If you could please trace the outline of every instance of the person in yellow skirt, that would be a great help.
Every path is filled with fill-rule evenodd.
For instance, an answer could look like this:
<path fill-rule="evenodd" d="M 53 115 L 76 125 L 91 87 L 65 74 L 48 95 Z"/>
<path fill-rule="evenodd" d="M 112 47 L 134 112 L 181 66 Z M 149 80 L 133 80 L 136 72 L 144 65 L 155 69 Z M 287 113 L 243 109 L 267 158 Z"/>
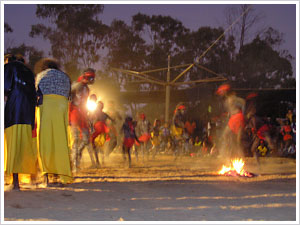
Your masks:
<path fill-rule="evenodd" d="M 19 174 L 36 174 L 37 170 L 37 157 L 36 148 L 34 148 L 33 143 L 32 132 L 34 128 L 35 118 L 36 94 L 34 76 L 32 72 L 25 64 L 25 62 L 22 56 L 15 57 L 12 55 L 5 57 L 7 62 L 4 67 L 4 91 L 5 95 L 4 130 L 4 170 L 7 176 L 13 174 L 13 190 L 20 190 L 19 181 Z"/>
<path fill-rule="evenodd" d="M 161 120 L 157 119 L 155 119 L 154 122 L 151 134 L 152 152 L 152 158 L 154 159 L 157 154 L 158 153 L 159 153 L 161 141 Z"/>
<path fill-rule="evenodd" d="M 65 73 L 61 71 L 58 63 L 55 59 L 43 58 L 35 66 L 35 71 L 37 75 L 36 82 L 36 86 L 38 95 L 39 115 L 39 121 L 38 134 L 39 138 L 38 153 L 38 158 L 42 173 L 45 175 L 45 182 L 48 187 L 49 183 L 48 174 L 52 174 L 59 178 L 60 182 L 58 184 L 62 186 L 63 184 L 71 183 L 73 178 L 72 176 L 70 158 L 69 140 L 68 129 L 68 99 L 70 94 L 71 84 L 69 76 Z"/>
<path fill-rule="evenodd" d="M 184 139 L 185 128 L 186 116 L 186 107 L 182 102 L 178 103 L 175 109 L 172 121 L 171 132 L 172 135 L 174 140 L 174 159 L 176 160 L 178 156 L 182 155 Z"/>

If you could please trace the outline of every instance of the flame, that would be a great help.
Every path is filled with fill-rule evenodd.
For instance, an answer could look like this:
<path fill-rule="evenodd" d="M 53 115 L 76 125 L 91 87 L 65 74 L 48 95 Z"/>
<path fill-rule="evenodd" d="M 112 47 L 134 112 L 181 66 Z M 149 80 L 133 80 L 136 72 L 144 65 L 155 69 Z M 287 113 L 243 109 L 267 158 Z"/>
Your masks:
<path fill-rule="evenodd" d="M 250 173 L 244 170 L 244 163 L 243 159 L 239 158 L 241 159 L 237 159 L 231 160 L 231 165 L 228 167 L 224 165 L 223 165 L 222 169 L 217 173 L 221 175 L 225 175 L 238 176 L 236 175 L 243 176 L 251 177 L 254 176 Z"/>
<path fill-rule="evenodd" d="M 87 102 L 86 106 L 89 111 L 94 111 L 97 107 L 97 103 L 95 101 L 88 99 Z"/>

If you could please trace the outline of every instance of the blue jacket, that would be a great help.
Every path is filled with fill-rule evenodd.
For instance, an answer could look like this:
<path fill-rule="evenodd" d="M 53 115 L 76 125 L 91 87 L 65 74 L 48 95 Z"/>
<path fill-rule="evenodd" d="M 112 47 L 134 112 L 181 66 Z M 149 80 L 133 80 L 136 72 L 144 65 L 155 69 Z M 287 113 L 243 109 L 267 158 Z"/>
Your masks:
<path fill-rule="evenodd" d="M 26 66 L 22 62 L 15 61 L 5 64 L 4 71 L 4 88 L 5 96 L 7 96 L 7 101 L 5 107 L 4 122 L 5 128 L 9 127 L 16 124 L 27 124 L 32 125 L 32 129 L 34 128 L 35 118 L 35 108 L 37 100 L 36 93 L 35 84 L 35 80 L 33 72 Z"/>

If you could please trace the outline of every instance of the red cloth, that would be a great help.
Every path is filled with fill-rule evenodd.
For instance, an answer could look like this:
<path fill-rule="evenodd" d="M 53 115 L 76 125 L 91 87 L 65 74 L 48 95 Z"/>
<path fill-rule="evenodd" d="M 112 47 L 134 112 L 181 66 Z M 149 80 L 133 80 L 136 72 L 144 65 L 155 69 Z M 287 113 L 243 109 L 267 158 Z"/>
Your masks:
<path fill-rule="evenodd" d="M 239 111 L 239 113 L 232 115 L 229 120 L 228 125 L 231 130 L 234 134 L 238 134 L 239 130 L 244 128 L 245 127 L 245 123 L 244 116 L 241 111 L 240 113 Z"/>
<path fill-rule="evenodd" d="M 94 143 L 94 141 L 98 135 L 103 134 L 101 133 L 105 133 L 107 134 L 109 131 L 109 129 L 104 122 L 100 121 L 98 121 L 94 124 L 94 128 L 95 130 L 92 135 L 92 143 Z M 107 140 L 109 140 L 109 135 L 106 135 L 106 141 Z"/>
<path fill-rule="evenodd" d="M 283 140 L 285 141 L 287 141 L 293 138 L 292 137 L 290 134 L 285 134 L 287 135 L 284 135 Z"/>
<path fill-rule="evenodd" d="M 288 140 L 292 139 L 292 137 L 290 133 L 292 132 L 290 131 L 292 131 L 290 126 L 289 125 L 285 125 L 283 128 L 284 133 L 283 131 L 282 133 L 284 134 L 283 139 L 284 141 L 288 141 Z"/>
<path fill-rule="evenodd" d="M 140 142 L 146 142 L 150 140 L 151 136 L 150 134 L 146 133 L 142 135 L 138 138 Z"/>
<path fill-rule="evenodd" d="M 135 139 L 133 138 L 125 138 L 123 142 L 123 145 L 129 148 L 131 148 L 135 142 Z"/>
<path fill-rule="evenodd" d="M 103 133 L 108 133 L 109 131 L 109 129 L 105 123 L 106 122 L 101 121 L 97 121 L 94 125 L 95 132 L 100 133 L 98 134 Z"/>
<path fill-rule="evenodd" d="M 196 123 L 194 122 L 190 123 L 188 120 L 185 124 L 185 127 L 189 134 L 192 135 L 193 134 L 196 127 Z"/>
<path fill-rule="evenodd" d="M 87 115 L 77 106 L 71 103 L 70 102 L 69 113 L 69 120 L 70 124 L 77 125 L 82 129 L 88 129 L 88 124 Z"/>
<path fill-rule="evenodd" d="M 265 134 L 267 131 L 268 133 L 270 129 L 268 125 L 266 124 L 264 125 L 258 129 L 257 134 L 257 135 L 259 138 L 260 139 L 265 140 Z"/>

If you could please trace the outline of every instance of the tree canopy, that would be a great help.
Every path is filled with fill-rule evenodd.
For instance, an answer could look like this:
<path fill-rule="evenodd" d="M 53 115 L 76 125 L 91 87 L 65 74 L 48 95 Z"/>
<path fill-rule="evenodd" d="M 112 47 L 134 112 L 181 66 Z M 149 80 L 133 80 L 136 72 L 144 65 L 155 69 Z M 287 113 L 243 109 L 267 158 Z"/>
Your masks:
<path fill-rule="evenodd" d="M 50 4 L 46 5 L 37 5 L 36 16 L 42 19 L 48 19 L 51 25 L 47 26 L 43 24 L 39 24 L 33 25 L 30 34 L 31 37 L 41 36 L 45 39 L 50 41 L 51 45 L 51 54 L 61 62 L 68 74 L 72 77 L 77 77 L 82 69 L 89 67 L 98 62 L 100 58 L 100 53 L 99 49 L 104 49 L 105 39 L 108 27 L 101 22 L 98 18 L 98 15 L 103 12 L 104 5 L 68 4 Z"/>
<path fill-rule="evenodd" d="M 270 27 L 261 32 L 253 40 L 245 37 L 250 27 L 263 18 L 246 5 L 241 5 L 236 11 L 232 18 L 227 18 L 228 22 L 238 15 L 237 12 L 246 12 L 237 25 L 239 32 L 230 32 L 219 40 L 209 51 L 204 52 L 225 32 L 225 28 L 199 27 L 196 31 L 191 31 L 180 21 L 169 16 L 137 14 L 132 16 L 131 23 L 127 24 L 120 20 L 115 20 L 109 25 L 105 25 L 97 18 L 105 9 L 103 5 L 67 4 L 38 5 L 36 12 L 37 17 L 48 21 L 48 25 L 42 24 L 33 25 L 30 33 L 31 37 L 42 37 L 51 42 L 51 54 L 60 61 L 71 77 L 76 77 L 85 67 L 101 65 L 101 73 L 116 80 L 116 84 L 127 90 L 163 90 L 164 86 L 142 82 L 137 78 L 118 72 L 112 71 L 111 67 L 136 71 L 147 71 L 167 67 L 169 54 L 171 58 L 171 66 L 193 63 L 196 65 L 178 80 L 181 81 L 192 81 L 196 79 L 202 79 L 220 74 L 227 78 L 235 86 L 241 88 L 266 88 L 295 87 L 295 81 L 291 64 L 292 57 L 287 51 L 279 50 L 284 39 L 280 32 Z M 153 79 L 166 81 L 166 70 L 161 70 L 151 74 Z M 185 68 L 175 68 L 171 74 L 171 80 Z M 192 87 L 194 83 L 186 86 Z M 205 52 L 204 56 L 199 58 Z"/>

